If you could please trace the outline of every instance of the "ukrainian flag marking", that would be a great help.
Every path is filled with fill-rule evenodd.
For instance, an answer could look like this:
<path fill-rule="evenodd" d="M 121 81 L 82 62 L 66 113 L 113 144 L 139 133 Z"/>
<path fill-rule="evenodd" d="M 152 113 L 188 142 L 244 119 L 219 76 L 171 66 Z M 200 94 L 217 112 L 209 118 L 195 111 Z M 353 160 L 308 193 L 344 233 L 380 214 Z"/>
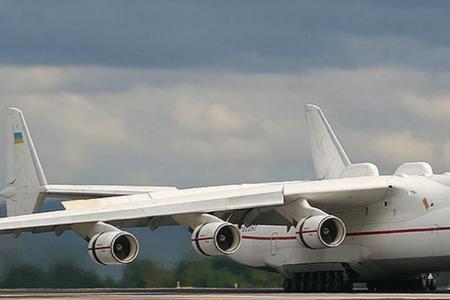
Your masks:
<path fill-rule="evenodd" d="M 23 134 L 22 132 L 14 132 L 14 144 L 22 144 L 24 143 Z"/>

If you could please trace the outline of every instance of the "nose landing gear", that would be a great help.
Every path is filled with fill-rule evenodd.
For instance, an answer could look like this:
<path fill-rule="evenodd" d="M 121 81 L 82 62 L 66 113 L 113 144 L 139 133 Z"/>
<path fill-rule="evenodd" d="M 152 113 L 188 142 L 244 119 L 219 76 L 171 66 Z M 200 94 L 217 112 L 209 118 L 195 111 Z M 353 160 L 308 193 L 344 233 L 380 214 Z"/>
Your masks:
<path fill-rule="evenodd" d="M 369 291 L 374 292 L 418 292 L 435 291 L 437 287 L 436 280 L 431 273 L 430 274 L 422 275 L 417 276 L 415 279 L 404 280 L 400 280 L 393 278 L 389 280 L 379 282 L 369 283 L 368 284 Z"/>
<path fill-rule="evenodd" d="M 435 279 L 431 273 L 427 275 L 426 285 L 429 291 L 435 291 L 437 287 L 436 279 Z"/>
<path fill-rule="evenodd" d="M 285 293 L 303 293 L 326 292 L 351 292 L 353 289 L 353 283 L 345 271 L 327 271 L 325 272 L 308 272 L 296 274 L 294 278 L 285 279 L 283 287 Z M 368 291 L 375 292 L 388 292 L 392 293 L 401 292 L 418 292 L 435 291 L 437 287 L 436 280 L 432 274 L 424 274 L 412 279 L 400 279 L 392 278 L 381 281 L 367 283 Z"/>

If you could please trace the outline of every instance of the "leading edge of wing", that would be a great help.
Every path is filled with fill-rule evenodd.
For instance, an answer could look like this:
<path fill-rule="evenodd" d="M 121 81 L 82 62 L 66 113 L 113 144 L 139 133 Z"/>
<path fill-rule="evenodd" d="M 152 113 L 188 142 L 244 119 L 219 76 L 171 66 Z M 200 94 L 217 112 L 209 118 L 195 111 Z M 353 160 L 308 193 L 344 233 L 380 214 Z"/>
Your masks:
<path fill-rule="evenodd" d="M 17 231 L 23 232 L 68 225 L 97 222 L 101 221 L 108 222 L 123 220 L 142 219 L 163 216 L 167 216 L 191 213 L 207 213 L 221 211 L 246 209 L 250 208 L 259 207 L 277 206 L 284 204 L 283 186 L 268 185 L 270 186 L 246 187 L 238 189 L 219 192 L 212 192 L 200 194 L 171 197 L 159 199 L 153 199 L 150 194 L 141 194 L 117 197 L 112 198 L 128 199 L 127 204 L 91 207 L 90 206 L 66 210 L 11 217 L 0 219 L 0 234 L 5 234 Z"/>

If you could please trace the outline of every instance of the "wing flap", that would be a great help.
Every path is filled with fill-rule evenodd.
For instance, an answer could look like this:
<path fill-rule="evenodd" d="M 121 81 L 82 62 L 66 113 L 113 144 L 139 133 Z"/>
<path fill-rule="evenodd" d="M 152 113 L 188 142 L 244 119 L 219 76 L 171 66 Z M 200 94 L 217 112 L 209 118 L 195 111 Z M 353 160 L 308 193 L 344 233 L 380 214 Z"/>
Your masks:
<path fill-rule="evenodd" d="M 101 197 L 106 197 L 130 195 L 144 193 L 149 193 L 167 191 L 175 191 L 178 189 L 174 187 L 156 186 L 137 186 L 93 185 L 46 185 L 43 189 L 42 193 L 44 193 L 45 197 L 72 198 L 76 197 L 80 198 Z"/>

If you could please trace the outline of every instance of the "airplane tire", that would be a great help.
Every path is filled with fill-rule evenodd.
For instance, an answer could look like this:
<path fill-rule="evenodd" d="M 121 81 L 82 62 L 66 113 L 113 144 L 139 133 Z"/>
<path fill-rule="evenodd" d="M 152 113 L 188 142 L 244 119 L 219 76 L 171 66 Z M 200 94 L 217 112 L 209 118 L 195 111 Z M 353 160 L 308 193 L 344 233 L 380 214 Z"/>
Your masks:
<path fill-rule="evenodd" d="M 425 277 L 423 276 L 419 276 L 419 278 L 417 280 L 417 287 L 419 291 L 427 291 L 428 287 L 427 281 Z"/>
<path fill-rule="evenodd" d="M 326 292 L 330 292 L 330 286 L 331 288 L 330 279 L 330 272 L 324 272 L 323 281 L 324 279 L 323 286 L 323 291 Z"/>
<path fill-rule="evenodd" d="M 313 290 L 313 281 L 312 274 L 310 273 L 305 273 L 305 288 L 304 292 L 312 292 Z"/>
<path fill-rule="evenodd" d="M 328 271 L 324 272 L 308 272 L 300 273 L 296 274 L 293 279 L 285 279 L 283 284 L 283 288 L 284 292 L 289 293 L 306 293 L 349 292 L 353 291 L 353 282 L 349 280 L 342 271 Z"/>
<path fill-rule="evenodd" d="M 283 283 L 283 290 L 285 293 L 289 293 L 293 292 L 293 280 L 291 279 L 285 279 Z"/>
<path fill-rule="evenodd" d="M 336 276 L 337 284 L 337 291 L 340 292 L 344 291 L 344 282 L 343 273 L 341 272 L 337 272 Z"/>
<path fill-rule="evenodd" d="M 293 282 L 292 292 L 295 293 L 302 292 L 302 274 L 300 273 L 301 274 L 297 274 L 294 279 Z"/>
<path fill-rule="evenodd" d="M 318 292 L 320 287 L 320 283 L 319 279 L 318 272 L 312 272 L 311 275 L 311 281 L 312 279 L 311 288 L 311 292 Z"/>
<path fill-rule="evenodd" d="M 318 289 L 317 287 L 318 292 L 322 292 L 326 291 L 326 272 L 319 272 L 318 275 Z"/>
<path fill-rule="evenodd" d="M 429 291 L 435 291 L 437 287 L 437 284 L 435 279 L 430 279 L 429 281 L 428 279 L 427 286 Z"/>
<path fill-rule="evenodd" d="M 303 273 L 299 273 L 296 278 L 297 282 L 297 291 L 301 293 L 305 291 L 305 274 Z"/>
<path fill-rule="evenodd" d="M 338 284 L 337 273 L 335 272 L 330 272 L 329 283 L 330 281 L 330 292 L 337 292 L 338 290 Z"/>
<path fill-rule="evenodd" d="M 302 273 L 301 278 L 301 280 L 299 284 L 299 292 L 303 293 L 307 292 L 309 281 L 309 276 L 308 278 L 307 273 Z"/>
<path fill-rule="evenodd" d="M 349 281 L 348 281 L 344 283 L 344 287 L 343 291 L 346 292 L 352 292 L 353 290 L 353 282 Z"/>

